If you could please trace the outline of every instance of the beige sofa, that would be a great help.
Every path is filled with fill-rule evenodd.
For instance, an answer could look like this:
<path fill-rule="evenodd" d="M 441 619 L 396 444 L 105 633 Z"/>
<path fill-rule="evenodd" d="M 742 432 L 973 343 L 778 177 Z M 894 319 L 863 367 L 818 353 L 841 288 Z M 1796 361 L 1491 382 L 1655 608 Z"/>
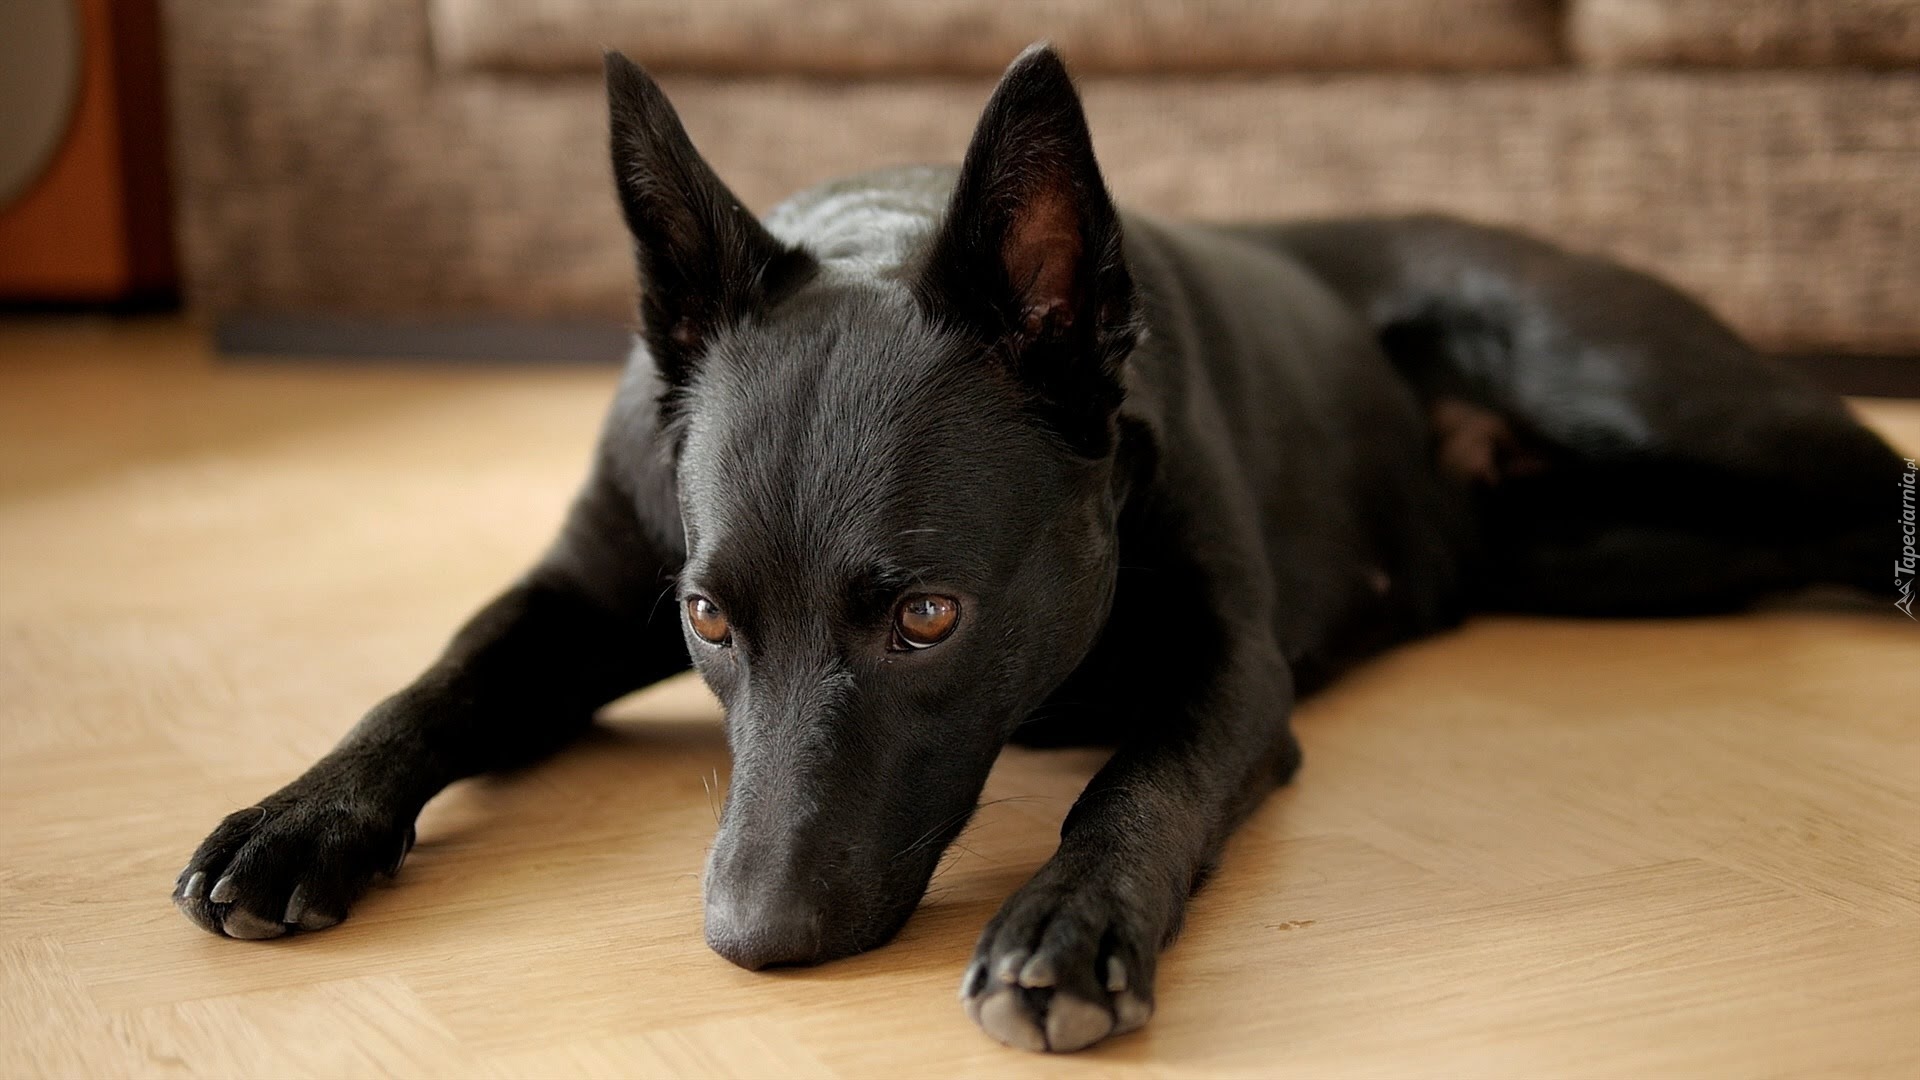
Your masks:
<path fill-rule="evenodd" d="M 1527 228 L 1657 270 L 1693 289 L 1758 342 L 1783 348 L 1920 354 L 1920 0 L 1029 0 L 173 0 L 167 6 L 173 137 L 188 297 L 202 312 L 629 317 L 632 267 L 608 183 L 598 66 L 602 46 L 621 47 L 660 74 L 696 141 L 750 206 L 764 209 L 786 193 L 834 174 L 887 163 L 957 159 L 996 70 L 1027 40 L 1051 36 L 1080 75 L 1108 180 L 1123 203 L 1170 214 L 1234 219 L 1433 208 Z"/>

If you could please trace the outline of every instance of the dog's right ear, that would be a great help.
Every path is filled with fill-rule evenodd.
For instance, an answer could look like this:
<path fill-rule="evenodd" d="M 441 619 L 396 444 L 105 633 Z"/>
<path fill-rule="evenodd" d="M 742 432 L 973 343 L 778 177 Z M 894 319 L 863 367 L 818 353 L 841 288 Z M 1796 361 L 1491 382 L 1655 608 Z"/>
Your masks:
<path fill-rule="evenodd" d="M 979 336 L 1054 408 L 1049 418 L 1061 434 L 1099 454 L 1109 442 L 1111 417 L 1122 397 L 1119 367 L 1138 339 L 1138 307 L 1122 244 L 1121 223 L 1098 168 L 1080 98 L 1062 61 L 1049 45 L 1028 48 L 1008 67 L 981 116 L 961 167 L 945 218 L 934 237 L 918 287 L 923 306 Z"/>
<path fill-rule="evenodd" d="M 650 76 L 620 52 L 607 51 L 604 61 L 609 107 L 611 156 L 618 197 L 634 242 L 641 282 L 640 311 L 646 341 L 664 379 L 671 388 L 684 385 L 713 333 L 749 314 L 806 273 L 813 261 L 802 251 L 779 242 L 737 199 L 694 148 L 669 100 Z"/>

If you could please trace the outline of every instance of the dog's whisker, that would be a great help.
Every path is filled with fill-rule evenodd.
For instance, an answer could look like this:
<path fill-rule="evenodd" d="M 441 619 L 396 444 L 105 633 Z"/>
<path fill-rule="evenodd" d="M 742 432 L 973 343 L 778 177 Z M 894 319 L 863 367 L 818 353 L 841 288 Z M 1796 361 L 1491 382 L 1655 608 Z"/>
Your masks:
<path fill-rule="evenodd" d="M 702 775 L 701 782 L 707 797 L 710 811 L 716 823 L 720 821 L 720 809 L 718 792 L 719 784 L 716 768 L 710 772 L 711 782 L 708 775 Z"/>
<path fill-rule="evenodd" d="M 894 855 L 889 861 L 896 861 L 927 846 L 942 832 L 952 825 L 957 819 L 968 818 L 984 808 L 1006 802 L 1021 801 L 1035 798 L 1035 796 L 1007 796 L 982 803 L 963 811 L 953 814 L 925 832 L 911 844 Z"/>

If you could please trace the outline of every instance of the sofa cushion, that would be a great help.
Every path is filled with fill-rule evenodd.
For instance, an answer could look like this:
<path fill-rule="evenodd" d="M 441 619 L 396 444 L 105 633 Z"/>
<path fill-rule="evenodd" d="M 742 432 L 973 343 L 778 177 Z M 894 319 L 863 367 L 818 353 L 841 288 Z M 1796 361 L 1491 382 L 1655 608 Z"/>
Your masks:
<path fill-rule="evenodd" d="M 1920 75 L 1845 71 L 1597 74 L 1561 69 L 1460 79 L 1381 74 L 1083 80 L 1100 157 L 1117 199 L 1130 206 L 1184 217 L 1255 218 L 1433 209 L 1527 227 L 1574 246 L 1616 255 L 1669 276 L 1768 346 L 1920 351 L 1920 171 Z M 190 300 L 200 312 L 493 313 L 631 316 L 633 260 L 607 172 L 604 94 L 596 78 L 438 78 L 426 69 L 423 7 L 316 0 L 290 8 L 245 0 L 176 5 L 169 38 L 180 229 Z M 864 167 L 958 159 L 992 83 L 988 77 L 860 82 L 672 75 L 665 84 L 697 144 L 746 204 L 761 211 L 802 186 Z"/>
<path fill-rule="evenodd" d="M 1556 62 L 1559 52 L 1555 0 L 1039 0 L 1013 5 L 994 0 L 715 0 L 429 0 L 434 54 L 443 69 L 552 71 L 594 69 L 604 47 L 618 47 L 651 69 L 730 73 L 798 73 L 827 75 L 996 73 L 1027 43 L 1050 37 L 1081 74 L 1381 68 L 1467 69 L 1538 66 Z"/>
<path fill-rule="evenodd" d="M 1598 67 L 1695 66 L 1758 67 L 1862 66 L 1875 67 L 1912 66 L 1920 62 L 1920 0 L 1753 0 L 1739 4 L 1722 0 L 1571 0 L 1567 15 L 1568 47 L 1576 59 Z"/>

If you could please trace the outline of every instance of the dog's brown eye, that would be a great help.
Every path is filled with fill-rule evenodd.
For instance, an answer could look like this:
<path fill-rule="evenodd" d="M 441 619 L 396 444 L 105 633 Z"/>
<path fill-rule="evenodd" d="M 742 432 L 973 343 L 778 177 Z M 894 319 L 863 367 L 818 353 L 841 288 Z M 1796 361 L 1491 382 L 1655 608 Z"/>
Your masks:
<path fill-rule="evenodd" d="M 895 618 L 895 635 L 900 647 L 919 649 L 937 644 L 951 634 L 957 622 L 959 609 L 957 601 L 949 597 L 928 594 L 912 596 L 903 601 L 897 610 Z"/>
<path fill-rule="evenodd" d="M 726 617 L 713 601 L 701 596 L 696 596 L 688 599 L 685 603 L 689 621 L 696 634 L 711 645 L 730 645 L 730 626 Z"/>

